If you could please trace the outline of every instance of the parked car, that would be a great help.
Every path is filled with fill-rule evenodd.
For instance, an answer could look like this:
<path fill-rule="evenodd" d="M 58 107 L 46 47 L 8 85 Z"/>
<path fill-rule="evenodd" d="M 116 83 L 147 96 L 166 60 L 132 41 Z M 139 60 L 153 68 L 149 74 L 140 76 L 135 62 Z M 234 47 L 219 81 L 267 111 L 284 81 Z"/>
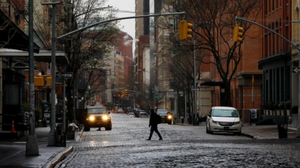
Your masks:
<path fill-rule="evenodd" d="M 118 113 L 123 113 L 123 110 L 120 106 L 118 109 Z"/>
<path fill-rule="evenodd" d="M 135 117 L 135 113 L 134 112 L 130 112 L 126 115 L 129 117 Z"/>
<path fill-rule="evenodd" d="M 148 118 L 148 114 L 143 110 L 139 112 L 140 119 L 141 118 Z"/>
<path fill-rule="evenodd" d="M 166 123 L 171 124 L 173 120 L 173 115 L 169 110 L 165 109 L 157 109 L 157 111 L 156 111 L 159 116 L 161 116 L 162 120 L 162 123 Z"/>
<path fill-rule="evenodd" d="M 136 108 L 132 111 L 135 113 L 135 117 L 139 117 L 139 112 L 142 110 L 138 108 Z"/>
<path fill-rule="evenodd" d="M 214 106 L 216 107 L 212 107 L 206 121 L 206 133 L 221 132 L 230 132 L 236 134 L 241 134 L 242 128 L 242 123 L 240 119 L 239 114 L 236 108 L 232 107 L 218 106 Z"/>
<path fill-rule="evenodd" d="M 86 119 L 84 125 L 84 130 L 86 131 L 90 131 L 90 128 L 93 127 L 99 127 L 97 128 L 105 127 L 105 130 L 110 130 L 112 129 L 112 125 L 111 118 L 109 115 L 110 113 L 109 111 L 107 112 L 106 108 L 102 106 L 97 106 L 98 105 L 94 106 L 88 106 L 87 108 L 87 112 Z"/>

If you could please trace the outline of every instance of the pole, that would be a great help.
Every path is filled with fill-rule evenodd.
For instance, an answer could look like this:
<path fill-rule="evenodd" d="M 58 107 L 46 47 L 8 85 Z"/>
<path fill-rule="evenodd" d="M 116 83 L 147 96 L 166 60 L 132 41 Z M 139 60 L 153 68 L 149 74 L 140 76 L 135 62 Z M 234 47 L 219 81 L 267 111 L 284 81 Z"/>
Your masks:
<path fill-rule="evenodd" d="M 133 100 L 134 102 L 133 109 L 135 109 L 135 95 L 136 97 L 135 88 L 137 86 L 134 86 L 134 91 L 133 95 L 134 93 Z"/>
<path fill-rule="evenodd" d="M 195 47 L 195 40 L 193 40 L 193 51 L 194 67 L 194 76 L 193 74 L 194 80 L 194 115 L 193 117 L 196 117 L 197 111 L 197 106 L 196 95 L 197 97 L 196 92 L 197 94 L 196 90 L 197 92 L 196 83 L 196 62 Z M 194 119 L 196 118 L 193 118 L 193 122 L 195 125 L 196 123 L 194 123 L 196 120 Z"/>
<path fill-rule="evenodd" d="M 26 142 L 26 155 L 29 156 L 29 155 L 34 156 L 38 156 L 39 154 L 38 142 L 37 138 L 35 134 L 35 122 L 34 103 L 35 96 L 34 93 L 34 62 L 33 43 L 33 0 L 29 0 L 29 92 L 30 100 L 29 98 L 30 110 L 30 126 L 29 135 Z"/>
<path fill-rule="evenodd" d="M 298 85 L 299 89 L 298 90 L 299 94 L 298 95 L 298 120 L 297 133 L 297 137 L 300 137 L 300 72 L 298 78 L 299 78 Z M 298 27 L 299 31 L 298 48 L 298 54 L 299 58 L 298 67 L 300 66 L 300 22 L 299 20 L 299 25 Z M 299 19 L 300 17 L 300 0 L 298 0 L 298 7 Z"/>
<path fill-rule="evenodd" d="M 75 99 L 76 93 L 76 88 L 75 90 L 76 86 L 75 85 L 76 81 L 75 83 L 76 79 L 74 79 L 73 82 L 73 110 L 72 115 L 73 113 L 72 117 L 73 116 L 72 120 L 74 120 L 71 122 L 75 122 L 75 117 L 76 103 L 75 105 L 76 97 Z"/>
<path fill-rule="evenodd" d="M 185 98 L 184 102 L 185 106 L 184 111 L 184 123 L 187 124 L 188 123 L 187 116 L 187 97 L 186 99 L 187 94 L 185 90 L 184 92 L 184 100 Z"/>
<path fill-rule="evenodd" d="M 56 119 L 55 112 L 56 112 L 55 105 L 55 91 L 56 73 L 56 57 L 55 59 L 56 53 L 56 24 L 55 26 L 56 20 L 56 0 L 52 0 L 52 37 L 51 56 L 51 71 L 52 79 L 51 98 L 51 117 L 50 131 L 48 137 L 48 146 L 53 146 L 56 144 L 55 133 L 56 133 L 55 126 L 55 117 Z"/>
<path fill-rule="evenodd" d="M 65 85 L 66 81 L 65 83 L 65 79 L 63 76 L 63 135 L 64 139 L 63 146 L 66 146 L 66 118 L 65 103 L 65 98 L 66 92 Z"/>

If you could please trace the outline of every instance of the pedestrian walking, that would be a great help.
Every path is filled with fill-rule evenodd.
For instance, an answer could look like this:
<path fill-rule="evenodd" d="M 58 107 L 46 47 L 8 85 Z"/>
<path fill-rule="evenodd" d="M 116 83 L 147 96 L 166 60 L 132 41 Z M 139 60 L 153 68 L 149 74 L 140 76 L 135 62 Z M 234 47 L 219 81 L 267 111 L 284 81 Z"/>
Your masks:
<path fill-rule="evenodd" d="M 151 127 L 150 130 L 150 134 L 148 139 L 145 140 L 151 140 L 153 132 L 155 131 L 159 137 L 159 140 L 163 140 L 163 139 L 159 131 L 158 132 L 158 127 L 157 127 L 159 123 L 158 118 L 159 116 L 154 111 L 154 109 L 151 109 L 150 112 L 151 112 L 149 122 L 149 127 Z"/>

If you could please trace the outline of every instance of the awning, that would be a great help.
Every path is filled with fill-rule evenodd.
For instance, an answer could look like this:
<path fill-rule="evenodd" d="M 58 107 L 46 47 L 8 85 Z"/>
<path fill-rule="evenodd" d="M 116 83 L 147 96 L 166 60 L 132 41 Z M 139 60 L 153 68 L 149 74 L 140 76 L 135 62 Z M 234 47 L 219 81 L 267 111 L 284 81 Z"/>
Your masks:
<path fill-rule="evenodd" d="M 7 48 L 16 49 L 20 50 L 29 51 L 29 39 L 28 35 L 23 32 L 16 24 L 11 21 L 9 17 L 7 17 L 5 13 L 4 14 L 2 10 L 0 10 L 0 24 L 2 28 L 0 30 L 0 44 L 1 48 Z M 34 52 L 37 53 L 39 52 L 40 48 L 37 44 L 34 43 Z"/>
<path fill-rule="evenodd" d="M 29 53 L 26 51 L 17 50 L 11 49 L 0 49 L 0 57 L 13 58 L 15 58 L 20 60 L 23 62 L 28 62 L 29 57 Z M 51 51 L 45 50 L 40 50 L 40 52 L 38 53 L 34 53 L 34 61 L 39 62 L 51 62 Z M 56 63 L 63 64 L 69 64 L 69 61 L 64 52 L 60 51 L 56 51 Z"/>

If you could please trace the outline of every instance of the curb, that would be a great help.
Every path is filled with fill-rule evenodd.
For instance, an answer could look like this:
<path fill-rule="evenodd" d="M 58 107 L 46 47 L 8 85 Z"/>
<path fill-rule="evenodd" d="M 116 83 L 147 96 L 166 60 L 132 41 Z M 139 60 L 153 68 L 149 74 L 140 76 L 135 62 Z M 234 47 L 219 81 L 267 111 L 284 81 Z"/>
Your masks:
<path fill-rule="evenodd" d="M 242 136 L 248 137 L 254 139 L 258 139 L 258 138 L 252 135 L 244 133 L 241 133 Z"/>
<path fill-rule="evenodd" d="M 64 148 L 64 150 L 58 154 L 57 153 L 56 157 L 53 158 L 45 164 L 43 164 L 45 165 L 41 167 L 46 168 L 52 168 L 56 166 L 56 164 L 57 164 L 68 156 L 73 150 L 73 146 L 71 146 L 67 148 Z M 84 129 L 81 129 L 81 131 L 77 136 L 75 139 L 76 143 L 77 142 L 81 139 L 83 132 Z"/>
<path fill-rule="evenodd" d="M 61 154 L 56 155 L 56 157 L 52 159 L 50 159 L 52 160 L 48 162 L 43 166 L 41 167 L 46 168 L 51 168 L 55 167 L 56 164 L 60 161 L 66 158 L 73 150 L 73 146 L 69 146 L 71 147 L 65 148 L 65 150 L 60 153 Z"/>
<path fill-rule="evenodd" d="M 75 139 L 76 142 L 78 142 L 81 138 L 84 131 L 84 128 L 82 128 L 80 133 L 79 133 Z"/>

